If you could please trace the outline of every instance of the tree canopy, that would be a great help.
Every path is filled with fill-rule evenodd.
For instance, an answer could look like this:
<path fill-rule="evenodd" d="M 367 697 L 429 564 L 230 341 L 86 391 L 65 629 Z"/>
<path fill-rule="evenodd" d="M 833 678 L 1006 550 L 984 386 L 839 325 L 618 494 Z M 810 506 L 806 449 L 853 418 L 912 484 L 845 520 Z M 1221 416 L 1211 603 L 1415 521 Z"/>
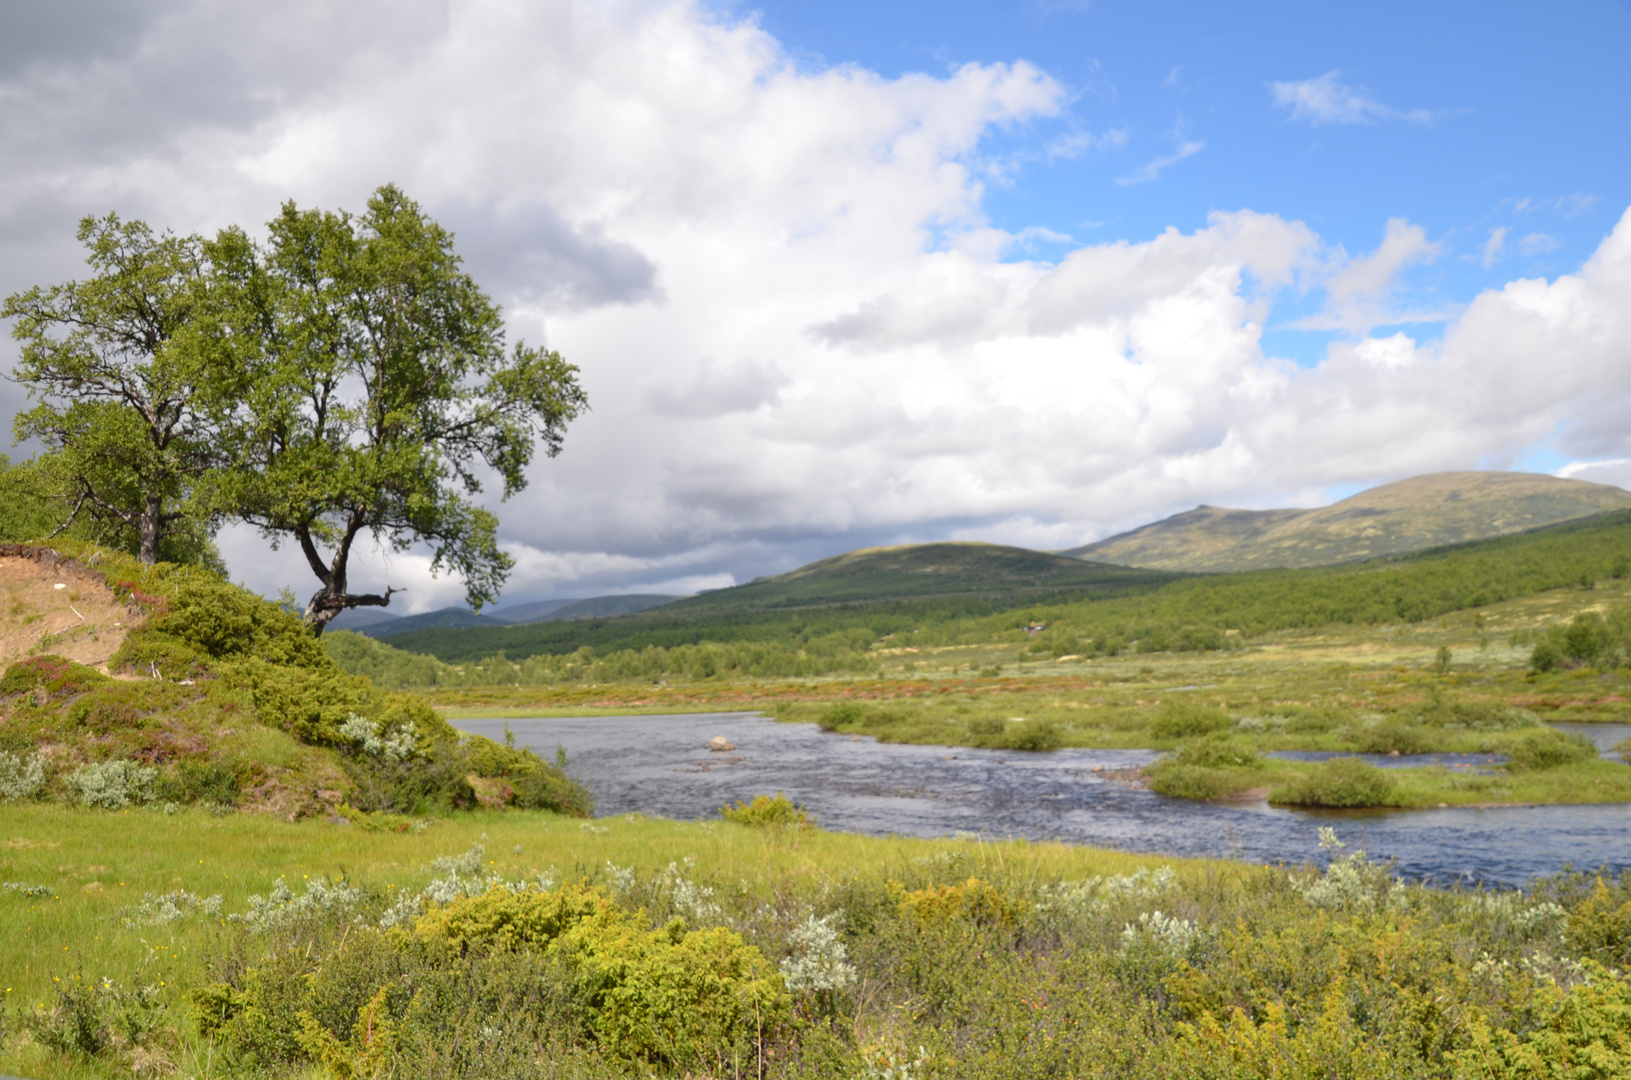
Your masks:
<path fill-rule="evenodd" d="M 235 375 L 197 347 L 197 332 L 206 321 L 204 245 L 198 237 L 155 233 L 145 223 L 108 217 L 83 219 L 77 232 L 93 274 L 85 280 L 27 290 L 7 297 L 0 314 L 13 320 L 12 334 L 23 346 L 12 376 L 37 403 L 15 419 L 16 439 L 39 438 L 47 450 L 28 472 L 33 492 L 60 500 L 64 510 L 57 532 L 86 517 L 96 535 L 133 548 L 146 564 L 177 548 L 206 549 L 216 519 L 197 499 L 202 478 L 225 463 L 211 417 L 219 400 L 235 391 Z"/>
<path fill-rule="evenodd" d="M 462 576 L 473 608 L 494 601 L 514 561 L 497 547 L 495 516 L 471 500 L 483 490 L 483 471 L 495 478 L 505 499 L 526 485 L 525 469 L 540 445 L 550 457 L 560 452 L 566 424 L 588 407 L 574 367 L 555 352 L 519 343 L 507 349 L 500 311 L 464 270 L 451 235 L 395 187 L 379 188 L 361 215 L 284 206 L 263 245 L 233 228 L 204 245 L 220 319 L 210 324 L 217 365 L 243 373 L 240 396 L 220 420 L 221 440 L 234 466 L 212 475 L 212 504 L 220 513 L 250 522 L 275 542 L 294 541 L 321 584 L 306 606 L 306 619 L 319 631 L 348 607 L 387 605 L 394 590 L 360 595 L 348 589 L 348 565 L 358 539 L 365 534 L 402 551 L 419 542 L 431 546 L 433 571 L 450 570 Z"/>

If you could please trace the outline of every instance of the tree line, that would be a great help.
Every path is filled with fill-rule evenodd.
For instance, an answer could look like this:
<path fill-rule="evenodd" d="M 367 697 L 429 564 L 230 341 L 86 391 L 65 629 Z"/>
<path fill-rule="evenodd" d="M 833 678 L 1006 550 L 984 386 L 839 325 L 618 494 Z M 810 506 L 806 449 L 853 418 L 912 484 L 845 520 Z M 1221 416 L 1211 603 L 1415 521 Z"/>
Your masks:
<path fill-rule="evenodd" d="M 551 457 L 560 452 L 566 425 L 588 407 L 576 368 L 551 349 L 507 344 L 501 311 L 463 268 L 452 237 L 398 188 L 377 189 L 361 215 L 284 205 L 259 240 L 235 225 L 208 237 L 157 232 L 142 221 L 86 217 L 77 230 L 92 273 L 82 280 L 18 291 L 0 308 L 22 350 L 12 378 L 27 390 L 32 406 L 15 420 L 15 436 L 45 447 L 32 462 L 6 468 L 2 487 L 14 496 L 6 522 L 32 536 L 71 533 L 128 551 L 142 559 L 214 562 L 213 536 L 225 521 L 250 523 L 273 544 L 295 544 L 320 584 L 305 605 L 305 618 L 317 633 L 348 607 L 387 605 L 394 591 L 362 595 L 349 590 L 349 560 L 359 539 L 369 537 L 399 550 L 429 544 L 433 568 L 461 575 L 473 608 L 495 600 L 514 562 L 498 547 L 495 516 L 476 501 L 490 472 L 505 500 L 526 485 L 525 471 L 540 446 Z"/>
<path fill-rule="evenodd" d="M 341 665 L 391 686 L 633 681 L 720 676 L 796 677 L 876 670 L 881 648 L 1006 644 L 1019 646 L 1022 658 L 1227 650 L 1262 634 L 1335 625 L 1406 624 L 1562 587 L 1587 588 L 1602 580 L 1631 576 L 1631 512 L 1620 512 L 1518 535 L 1340 567 L 1225 574 L 1193 578 L 1114 598 L 1055 597 L 1049 602 L 964 598 L 829 607 L 796 612 L 699 613 L 690 619 L 657 611 L 603 619 L 516 627 L 418 631 L 393 637 L 388 645 L 340 634 L 330 642 Z M 1537 666 L 1594 662 L 1608 655 L 1631 655 L 1631 621 L 1588 617 L 1574 626 L 1555 628 L 1537 646 Z"/>

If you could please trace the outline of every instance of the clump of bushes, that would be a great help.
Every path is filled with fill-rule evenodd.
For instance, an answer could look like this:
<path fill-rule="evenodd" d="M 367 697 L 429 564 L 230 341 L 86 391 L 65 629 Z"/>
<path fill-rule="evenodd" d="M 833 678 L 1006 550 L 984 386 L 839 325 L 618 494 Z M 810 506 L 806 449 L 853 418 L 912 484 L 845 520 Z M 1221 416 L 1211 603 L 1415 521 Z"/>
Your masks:
<path fill-rule="evenodd" d="M 1253 750 L 1224 733 L 1185 743 L 1174 753 L 1145 770 L 1151 789 L 1160 794 L 1175 798 L 1208 799 L 1222 798 L 1250 787 L 1258 780 L 1259 755 Z"/>
<path fill-rule="evenodd" d="M 1532 648 L 1530 664 L 1532 671 L 1543 673 L 1563 668 L 1576 668 L 1589 665 L 1603 669 L 1611 669 L 1625 662 L 1626 655 L 1631 646 L 1631 614 L 1617 611 L 1611 620 L 1595 612 L 1586 612 L 1575 616 L 1569 624 L 1549 626 Z"/>
<path fill-rule="evenodd" d="M 333 755 L 305 755 L 300 778 L 283 774 L 278 783 L 300 785 L 304 795 L 292 795 L 296 814 L 318 807 L 317 788 L 344 787 L 351 805 L 366 812 L 419 812 L 477 805 L 470 777 L 495 780 L 517 805 L 587 815 L 591 796 L 560 767 L 532 753 L 461 735 L 425 703 L 412 695 L 384 693 L 366 679 L 344 673 L 298 617 L 199 566 L 140 566 L 124 555 L 78 552 L 72 543 L 64 548 L 103 575 L 118 596 L 147 611 L 146 623 L 131 630 L 109 663 L 111 670 L 139 677 L 121 682 L 54 655 L 19 660 L 0 675 L 0 745 L 37 744 L 46 738 L 66 746 L 69 760 L 83 765 L 61 780 L 61 793 L 90 806 L 114 808 L 157 799 L 234 806 L 249 788 L 269 778 L 221 749 L 218 731 L 232 714 L 285 732 L 298 742 L 334 751 Z"/>
<path fill-rule="evenodd" d="M 1383 770 L 1353 757 L 1338 757 L 1317 764 L 1301 777 L 1271 790 L 1268 801 L 1275 804 L 1322 808 L 1362 808 L 1388 805 L 1394 791 L 1394 782 Z"/>
<path fill-rule="evenodd" d="M 26 754 L 0 751 L 0 800 L 13 801 L 37 797 L 45 789 L 45 755 L 38 751 Z"/>
<path fill-rule="evenodd" d="M 606 889 L 579 883 L 541 891 L 500 884 L 433 908 L 404 926 L 384 930 L 354 927 L 317 944 L 292 932 L 260 962 L 194 994 L 200 1027 L 249 1060 L 271 1068 L 312 1061 L 340 1075 L 517 1075 L 549 1046 L 564 1052 L 591 1047 L 607 1058 L 647 1069 L 725 1075 L 742 1063 L 754 1074 L 768 1044 L 792 1021 L 791 1002 L 778 972 L 761 951 L 728 928 L 689 929 L 680 918 L 654 927 L 644 910 L 621 905 Z M 496 1067 L 504 1053 L 521 1060 Z"/>
<path fill-rule="evenodd" d="M 1536 771 L 1553 768 L 1597 757 L 1598 753 L 1595 744 L 1588 739 L 1549 728 L 1543 728 L 1522 734 L 1510 747 L 1508 769 L 1512 771 Z"/>
<path fill-rule="evenodd" d="M 749 803 L 738 800 L 735 806 L 725 805 L 720 808 L 720 814 L 725 820 L 744 825 L 759 827 L 770 826 L 790 826 L 805 827 L 811 823 L 809 814 L 806 808 L 793 802 L 779 792 L 774 796 L 757 795 Z"/>
<path fill-rule="evenodd" d="M 976 747 L 993 749 L 1009 749 L 1039 752 L 1056 750 L 1063 745 L 1063 736 L 1057 725 L 1048 720 L 1035 720 L 1023 718 L 979 717 L 969 723 L 970 743 Z"/>
<path fill-rule="evenodd" d="M 865 710 L 858 702 L 834 702 L 822 712 L 818 719 L 820 730 L 830 732 L 839 730 L 846 726 L 860 723 L 865 717 Z"/>
<path fill-rule="evenodd" d="M 152 786 L 159 770 L 128 760 L 112 760 L 84 766 L 65 777 L 66 786 L 83 806 L 117 809 L 152 799 Z"/>
<path fill-rule="evenodd" d="M 1184 702 L 1170 702 L 1162 707 L 1150 727 L 1152 737 L 1163 740 L 1177 740 L 1194 738 L 1228 730 L 1232 726 L 1228 714 L 1221 708 Z"/>

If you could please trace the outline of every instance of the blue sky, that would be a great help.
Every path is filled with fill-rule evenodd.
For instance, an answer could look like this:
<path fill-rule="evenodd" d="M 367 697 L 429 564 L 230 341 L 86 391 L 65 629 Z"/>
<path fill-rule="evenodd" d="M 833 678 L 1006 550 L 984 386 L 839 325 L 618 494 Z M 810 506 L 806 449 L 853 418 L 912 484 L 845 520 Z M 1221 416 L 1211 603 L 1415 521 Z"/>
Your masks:
<path fill-rule="evenodd" d="M 548 344 L 579 365 L 593 406 L 517 498 L 494 508 L 517 566 L 504 600 L 716 588 L 866 545 L 958 538 L 1064 549 L 1195 506 L 1317 506 L 1379 483 L 1441 470 L 1518 468 L 1631 485 L 1631 3 L 1566 4 L 895 3 L 668 0 L 304 0 L 236 7 L 205 0 L 65 0 L 2 9 L 0 72 L 0 292 L 74 276 L 82 266 L 74 222 L 111 210 L 183 232 L 266 222 L 282 204 L 358 209 L 377 185 L 394 181 L 456 232 L 471 273 L 505 308 L 511 336 Z M 352 574 L 358 588 L 409 585 L 409 611 L 456 603 L 463 591 L 418 550 L 364 552 Z M 305 587 L 306 567 L 238 525 L 220 540 L 232 571 L 258 588 Z M 15 385 L 0 383 L 0 412 L 23 405 Z"/>
<path fill-rule="evenodd" d="M 1068 117 L 996 133 L 989 150 L 1021 160 L 1010 179 L 989 186 L 984 207 L 994 223 L 1013 232 L 1042 228 L 1083 241 L 1148 238 L 1169 226 L 1192 230 L 1213 210 L 1250 208 L 1304 221 L 1352 254 L 1374 248 L 1388 218 L 1404 216 L 1445 247 L 1441 258 L 1407 272 L 1409 285 L 1424 307 L 1452 306 L 1516 276 L 1551 275 L 1574 268 L 1593 251 L 1631 200 L 1631 2 L 1604 0 L 1558 5 L 1527 3 L 1210 3 L 1044 0 L 1022 3 L 886 3 L 782 1 L 728 8 L 757 14 L 763 26 L 810 67 L 853 63 L 887 75 L 944 71 L 966 63 L 1029 59 L 1067 84 L 1073 93 Z M 1346 121 L 1309 122 L 1276 102 L 1272 84 L 1316 79 L 1334 72 L 1336 85 L 1377 106 Z M 1268 336 L 1269 349 L 1306 364 L 1323 355 L 1330 333 L 1281 330 Z M 1076 133 L 1100 138 L 1115 131 L 1126 140 L 1066 158 L 1049 146 Z M 1312 309 L 1291 295 L 1275 313 L 1282 326 Z M 1138 183 L 1140 168 L 1179 155 L 1186 145 L 1200 148 Z M 1485 248 L 1494 229 L 1506 229 L 1500 251 L 1486 266 Z M 1042 240 L 1029 253 L 1051 253 Z"/>

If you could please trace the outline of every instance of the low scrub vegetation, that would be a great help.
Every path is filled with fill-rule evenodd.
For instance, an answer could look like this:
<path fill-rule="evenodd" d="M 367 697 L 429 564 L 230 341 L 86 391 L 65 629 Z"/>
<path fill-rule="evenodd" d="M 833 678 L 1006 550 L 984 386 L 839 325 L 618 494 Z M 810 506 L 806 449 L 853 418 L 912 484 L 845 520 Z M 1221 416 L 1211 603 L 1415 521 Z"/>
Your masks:
<path fill-rule="evenodd" d="M 120 595 L 146 615 L 108 662 L 109 675 L 48 653 L 18 660 L 0 674 L 0 799 L 56 799 L 103 810 L 195 804 L 266 811 L 294 817 L 335 812 L 340 805 L 367 813 L 421 814 L 439 809 L 469 808 L 482 800 L 587 814 L 590 798 L 561 768 L 537 755 L 458 733 L 418 697 L 382 691 L 366 679 L 341 670 L 297 617 L 197 566 L 140 566 L 128 558 L 90 550 L 76 551 Z"/>
<path fill-rule="evenodd" d="M 1000 1077 L 1066 1076 L 1512 1079 L 1623 1075 L 1631 1066 L 1624 1016 L 1631 1003 L 1631 878 L 1569 872 L 1522 891 L 1434 890 L 1405 883 L 1328 831 L 1319 863 L 1296 869 L 1160 861 L 1044 845 L 912 841 L 610 818 L 593 834 L 548 814 L 439 819 L 426 834 L 369 840 L 329 824 L 243 819 L 225 848 L 218 819 L 195 813 L 167 819 L 129 818 L 132 840 L 162 819 L 146 863 L 167 882 L 165 895 L 115 897 L 63 887 L 59 899 L 0 892 L 9 984 L 19 989 L 0 1039 L 0 1070 L 25 1075 L 516 1077 Z M 82 860 L 95 843 L 83 811 L 0 807 L 6 831 L 59 845 L 8 849 L 9 875 L 61 882 L 60 860 Z M 23 936 L 44 904 L 53 911 L 42 941 Z M 350 867 L 344 878 L 322 873 L 339 858 Z"/>

